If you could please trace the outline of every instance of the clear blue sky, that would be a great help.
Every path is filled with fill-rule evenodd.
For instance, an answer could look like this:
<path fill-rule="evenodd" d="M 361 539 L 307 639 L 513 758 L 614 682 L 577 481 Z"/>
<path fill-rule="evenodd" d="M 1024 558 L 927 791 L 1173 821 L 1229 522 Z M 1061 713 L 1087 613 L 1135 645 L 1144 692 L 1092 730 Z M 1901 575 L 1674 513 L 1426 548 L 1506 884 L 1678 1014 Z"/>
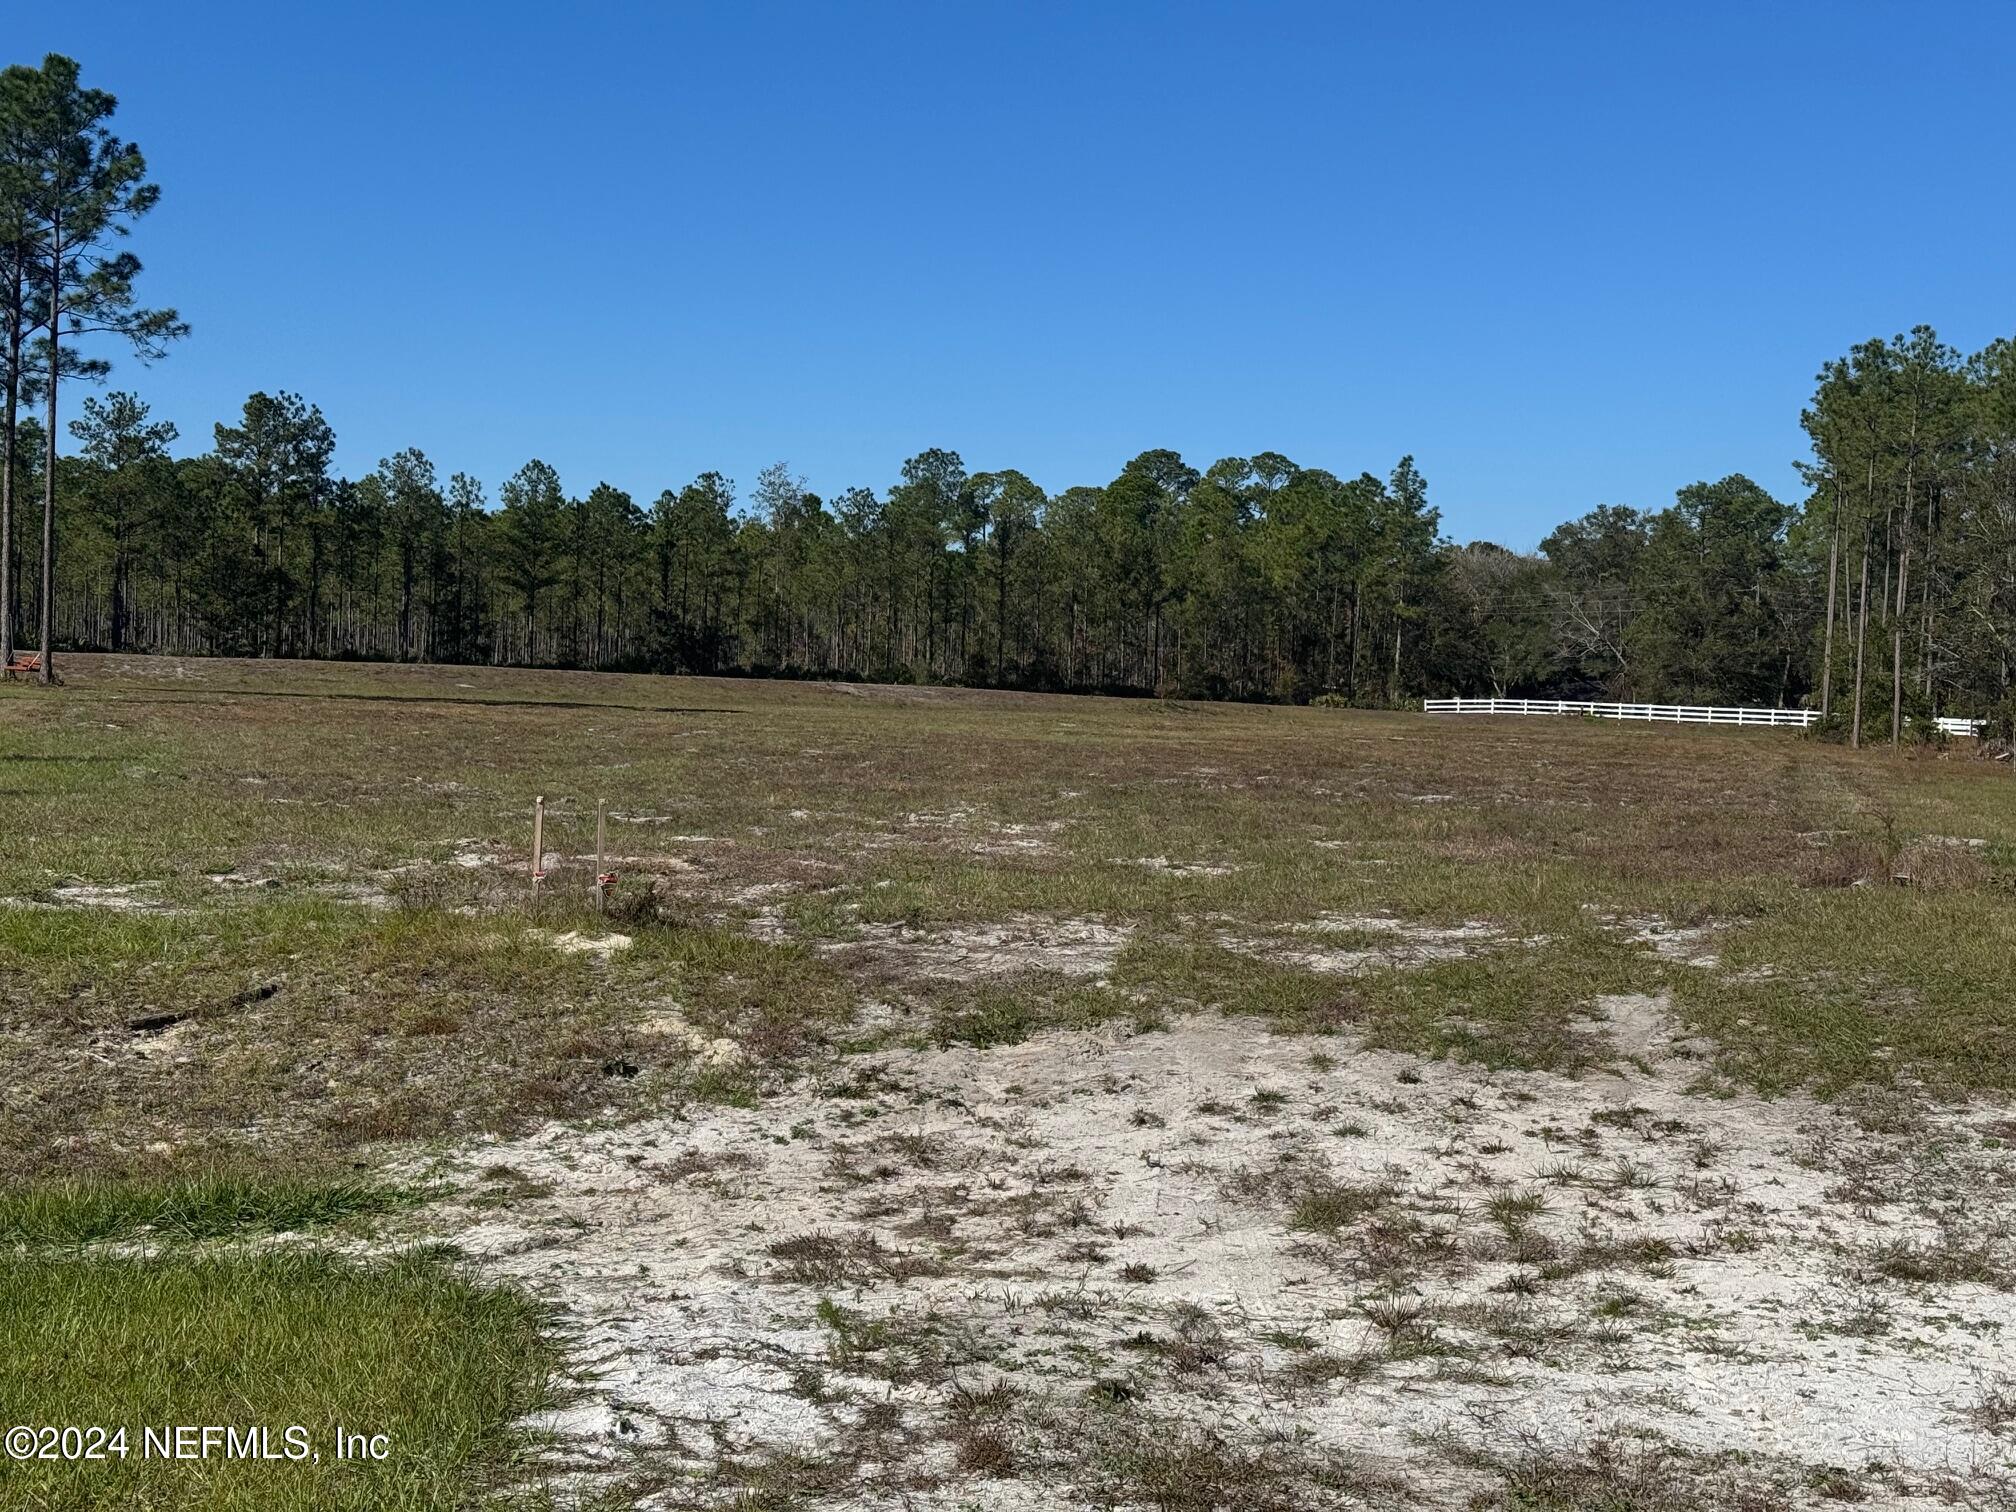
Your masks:
<path fill-rule="evenodd" d="M 1659 506 L 1686 482 L 1739 470 L 1791 497 L 1800 408 L 1819 364 L 1857 340 L 1927 322 L 1967 351 L 2016 328 L 2016 132 L 2010 107 L 2016 6 L 2001 4 L 1570 5 L 928 4 L 104 4 L 9 7 L 8 61 L 64 50 L 122 100 L 118 126 L 145 147 L 165 198 L 137 235 L 150 300 L 179 305 L 195 334 L 158 367 L 117 369 L 198 451 L 252 389 L 293 389 L 323 407 L 351 473 L 408 444 L 495 485 L 530 455 L 546 457 L 575 492 L 605 478 L 647 501 L 710 467 L 749 487 L 763 464 L 785 457 L 821 492 L 892 482 L 902 458 L 933 444 L 959 450 L 972 468 L 1020 466 L 1048 489 L 1109 479 L 1137 451 L 1172 446 L 1195 464 L 1269 448 L 1348 475 L 1415 454 L 1452 535 L 1524 545 L 1600 501 Z"/>

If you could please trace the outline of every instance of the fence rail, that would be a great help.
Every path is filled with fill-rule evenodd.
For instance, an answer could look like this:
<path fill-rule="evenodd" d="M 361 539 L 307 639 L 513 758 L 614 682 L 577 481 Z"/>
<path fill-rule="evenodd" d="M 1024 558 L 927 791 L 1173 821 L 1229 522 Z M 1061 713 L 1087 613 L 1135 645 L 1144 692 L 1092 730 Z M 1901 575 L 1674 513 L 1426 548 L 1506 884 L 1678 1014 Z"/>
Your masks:
<path fill-rule="evenodd" d="M 1435 714 L 1542 715 L 1578 715 L 1597 718 L 1747 726 L 1806 728 L 1820 720 L 1819 711 L 1804 709 L 1699 706 L 1540 699 L 1459 697 L 1423 700 L 1424 713 Z M 1934 721 L 1943 734 L 1977 736 L 1984 721 L 1941 716 Z"/>

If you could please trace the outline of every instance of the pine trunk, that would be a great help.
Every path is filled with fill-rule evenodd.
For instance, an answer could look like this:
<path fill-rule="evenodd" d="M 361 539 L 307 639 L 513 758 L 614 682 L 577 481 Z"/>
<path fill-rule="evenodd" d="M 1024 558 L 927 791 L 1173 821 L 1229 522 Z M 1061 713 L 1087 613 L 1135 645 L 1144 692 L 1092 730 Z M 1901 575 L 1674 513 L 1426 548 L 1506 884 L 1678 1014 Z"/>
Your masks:
<path fill-rule="evenodd" d="M 64 249 L 60 216 L 52 220 L 50 238 L 49 367 L 46 400 L 47 433 L 45 459 L 39 617 L 41 660 L 38 680 L 46 687 L 56 680 L 53 663 L 55 563 L 55 508 L 56 490 L 62 275 Z"/>
<path fill-rule="evenodd" d="M 1864 668 L 1868 619 L 1867 591 L 1870 544 L 1866 525 L 1862 556 L 1857 621 L 1857 633 L 1853 697 L 1854 702 L 1851 729 L 1851 746 L 1859 750 L 1862 721 Z"/>
<path fill-rule="evenodd" d="M 1841 489 L 1836 477 L 1833 517 L 1831 528 L 1821 694 L 1823 720 L 1831 714 L 1831 693 L 1841 517 Z"/>

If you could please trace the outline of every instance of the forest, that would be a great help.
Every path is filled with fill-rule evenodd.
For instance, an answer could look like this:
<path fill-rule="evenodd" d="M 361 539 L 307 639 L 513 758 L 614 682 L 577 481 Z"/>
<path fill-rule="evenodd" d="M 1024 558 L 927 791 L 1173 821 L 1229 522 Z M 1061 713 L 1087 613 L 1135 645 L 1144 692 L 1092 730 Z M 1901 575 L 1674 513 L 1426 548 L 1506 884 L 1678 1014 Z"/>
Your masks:
<path fill-rule="evenodd" d="M 195 450 L 133 391 L 92 392 L 65 421 L 58 396 L 110 373 L 91 338 L 152 361 L 188 333 L 175 311 L 141 308 L 125 234 L 157 199 L 138 148 L 110 134 L 113 97 L 81 87 L 74 62 L 54 57 L 0 74 L 0 580 L 0 638 L 56 656 L 64 649 L 459 662 L 978 685 L 1377 706 L 1451 693 L 1815 706 L 1849 730 L 1895 738 L 1929 711 L 1993 717 L 2009 706 L 2016 641 L 2016 340 L 1965 356 L 1922 326 L 1823 363 L 1802 422 L 1811 447 L 1803 498 L 1783 502 L 1741 474 L 1686 485 L 1662 508 L 1604 504 L 1558 526 L 1531 552 L 1447 539 L 1414 459 L 1355 475 L 1265 452 L 1194 466 L 1171 449 L 1141 453 L 1109 479 L 1048 493 L 1022 471 L 970 469 L 956 450 L 930 449 L 901 463 L 894 481 L 819 497 L 782 461 L 744 488 L 712 471 L 646 498 L 530 460 L 505 479 L 483 481 L 413 445 L 358 478 L 338 474 L 333 429 L 309 397 L 255 392 Z M 23 526 L 40 514 L 40 556 Z"/>

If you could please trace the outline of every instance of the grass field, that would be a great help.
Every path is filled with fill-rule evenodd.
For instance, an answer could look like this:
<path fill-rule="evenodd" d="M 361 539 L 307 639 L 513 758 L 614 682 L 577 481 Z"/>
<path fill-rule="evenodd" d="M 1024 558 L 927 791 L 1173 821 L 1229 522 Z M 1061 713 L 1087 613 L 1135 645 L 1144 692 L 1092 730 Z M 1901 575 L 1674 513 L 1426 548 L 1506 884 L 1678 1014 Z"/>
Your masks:
<path fill-rule="evenodd" d="M 277 1284 L 261 1267 L 313 1263 L 447 1317 L 506 1282 L 555 1307 L 577 1398 L 544 1420 L 561 1448 L 501 1479 L 502 1429 L 539 1395 L 524 1372 L 445 1397 L 437 1437 L 463 1445 L 372 1501 L 354 1483 L 301 1505 L 430 1506 L 447 1491 L 670 1506 L 1669 1507 L 1938 1504 L 2012 1475 L 2010 1095 L 2016 1087 L 2016 778 L 1973 752 L 1855 753 L 1785 734 L 897 689 L 451 669 L 71 657 L 64 689 L 0 688 L 1 1231 L 48 1310 L 74 1293 L 82 1338 L 124 1287 L 170 1310 Z M 483 1374 L 522 1315 L 414 1367 Z M 606 917 L 590 906 L 595 803 L 604 802 L 618 883 Z M 535 910 L 526 878 L 533 796 L 547 798 L 548 885 Z M 287 1380 L 259 1420 L 319 1407 L 340 1385 Z M 341 1240 L 248 1250 L 246 1236 L 334 1222 Z M 420 1277 L 381 1257 L 418 1240 L 459 1248 Z M 29 1505 L 123 1505 L 44 1477 Z M 349 1325 L 333 1312 L 260 1324 L 318 1341 Z M 153 1505 L 210 1505 L 202 1476 L 166 1482 Z M 129 1399 L 156 1411 L 140 1359 Z M 365 1347 L 327 1369 L 375 1371 Z"/>
<path fill-rule="evenodd" d="M 476 1287 L 423 1256 L 356 1266 L 313 1253 L 214 1251 L 114 1257 L 35 1253 L 0 1260 L 0 1396 L 14 1421 L 127 1429 L 101 1460 L 15 1462 L 0 1470 L 0 1496 L 16 1508 L 201 1507 L 247 1512 L 303 1508 L 384 1508 L 407 1512 L 448 1512 L 467 1503 L 471 1489 L 499 1481 L 511 1457 L 506 1425 L 541 1404 L 547 1358 L 535 1308 L 511 1294 Z M 144 1431 L 178 1424 L 265 1428 L 257 1458 L 203 1461 L 147 1452 Z M 339 1434 L 385 1435 L 385 1457 L 363 1454 L 339 1462 Z"/>

